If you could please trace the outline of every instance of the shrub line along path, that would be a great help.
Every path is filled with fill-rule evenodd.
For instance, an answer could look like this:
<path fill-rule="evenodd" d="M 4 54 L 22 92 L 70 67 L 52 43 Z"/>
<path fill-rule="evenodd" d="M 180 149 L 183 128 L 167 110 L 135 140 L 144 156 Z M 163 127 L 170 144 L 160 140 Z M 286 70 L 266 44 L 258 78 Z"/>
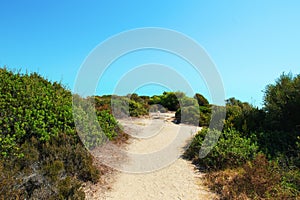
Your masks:
<path fill-rule="evenodd" d="M 180 157 L 171 164 L 166 166 L 161 169 L 146 173 L 136 173 L 116 172 L 105 176 L 107 185 L 106 187 L 95 185 L 86 188 L 86 193 L 87 199 L 104 200 L 141 200 L 139 199 L 150 200 L 158 199 L 167 200 L 186 200 L 209 199 L 213 199 L 217 196 L 211 193 L 201 182 L 203 174 L 196 170 L 190 161 L 185 160 Z M 192 138 L 191 127 L 184 125 L 180 125 L 172 123 L 173 112 L 166 114 L 161 114 L 158 119 L 153 119 L 158 117 L 144 118 L 138 118 L 130 121 L 120 120 L 126 132 L 134 136 L 137 136 L 142 133 L 141 129 L 148 129 L 145 127 L 150 127 L 149 131 L 153 133 L 154 128 L 158 130 L 155 135 L 146 139 L 138 138 L 131 138 L 128 145 L 125 146 L 126 151 L 138 153 L 149 153 L 157 151 L 163 148 L 176 138 L 180 128 L 189 128 L 189 131 L 180 132 L 180 142 L 176 143 L 170 155 L 166 156 L 171 156 L 175 154 L 181 156 L 188 141 Z M 93 151 L 94 156 L 99 160 L 108 160 L 112 158 L 111 154 L 114 149 L 104 148 Z M 130 158 L 126 162 L 123 158 L 119 158 L 127 169 L 135 169 L 136 163 L 130 162 Z M 145 160 L 141 165 L 150 165 L 154 162 Z M 194 133 L 196 132 L 195 127 L 193 127 Z"/>

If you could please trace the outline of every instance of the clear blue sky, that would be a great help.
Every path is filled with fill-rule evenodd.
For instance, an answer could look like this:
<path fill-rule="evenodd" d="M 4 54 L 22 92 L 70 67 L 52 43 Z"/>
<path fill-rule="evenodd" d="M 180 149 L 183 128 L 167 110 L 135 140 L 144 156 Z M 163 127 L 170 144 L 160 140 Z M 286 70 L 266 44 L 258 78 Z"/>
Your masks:
<path fill-rule="evenodd" d="M 72 89 L 76 75 L 82 63 L 91 50 L 104 40 L 111 36 L 130 29 L 145 27 L 159 27 L 171 29 L 184 33 L 198 42 L 208 53 L 216 65 L 222 77 L 225 89 L 226 99 L 233 96 L 243 101 L 247 101 L 258 106 L 262 104 L 263 90 L 267 84 L 272 83 L 283 72 L 300 73 L 300 1 L 278 1 L 274 0 L 266 1 L 160 1 L 98 1 L 94 0 L 86 1 L 44 1 L 32 0 L 22 1 L 0 0 L 0 67 L 5 65 L 10 69 L 17 69 L 21 68 L 30 72 L 36 71 L 52 81 L 60 81 Z M 106 92 L 109 93 L 112 82 L 107 77 Z M 193 74 L 187 74 L 187 78 L 193 79 Z M 126 63 L 126 57 L 123 61 L 122 65 Z M 174 64 L 176 59 L 169 62 Z M 131 58 L 136 59 L 138 54 Z M 161 56 L 156 52 L 157 57 Z M 207 95 L 206 91 L 202 92 Z"/>

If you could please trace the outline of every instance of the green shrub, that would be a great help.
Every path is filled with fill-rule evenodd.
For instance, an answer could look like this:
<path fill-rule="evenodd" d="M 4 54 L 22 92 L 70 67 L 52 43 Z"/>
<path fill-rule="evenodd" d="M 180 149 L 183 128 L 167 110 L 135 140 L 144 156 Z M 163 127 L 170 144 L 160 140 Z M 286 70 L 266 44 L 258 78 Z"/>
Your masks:
<path fill-rule="evenodd" d="M 258 146 L 248 138 L 242 137 L 240 133 L 234 130 L 228 130 L 223 133 L 216 130 L 203 129 L 196 135 L 192 142 L 190 146 L 185 153 L 185 157 L 191 159 L 200 166 L 209 169 L 223 169 L 227 167 L 239 166 L 246 162 L 247 160 L 251 160 L 258 150 Z M 219 139 L 216 145 L 212 149 L 206 157 L 200 159 L 199 154 L 201 147 L 204 141 L 205 137 L 209 131 L 212 137 L 216 137 L 220 135 Z M 215 140 L 211 137 L 206 144 L 207 145 L 212 145 L 208 143 Z"/>
<path fill-rule="evenodd" d="M 180 108 L 176 111 L 175 116 L 175 117 L 178 123 L 184 123 L 191 124 L 202 127 L 208 127 L 210 122 L 211 116 L 211 108 L 209 107 L 203 106 L 197 107 L 199 106 L 189 106 L 187 107 Z M 182 116 L 183 114 L 184 118 Z"/>
<path fill-rule="evenodd" d="M 119 128 L 118 123 L 114 117 L 112 116 L 108 110 L 104 110 L 102 111 L 97 111 L 97 115 L 100 126 L 104 134 L 111 140 L 117 136 L 119 131 Z"/>
<path fill-rule="evenodd" d="M 199 109 L 200 109 L 200 113 L 199 126 L 202 127 L 208 127 L 210 123 L 212 112 L 210 106 L 200 106 Z"/>
<path fill-rule="evenodd" d="M 144 105 L 138 102 L 136 102 L 132 100 L 130 100 L 129 105 L 129 110 L 130 116 L 134 117 L 143 116 L 141 115 L 146 115 L 148 114 L 148 110 L 143 106 Z"/>
<path fill-rule="evenodd" d="M 148 115 L 149 107 L 148 100 L 145 96 L 141 97 L 136 94 L 132 94 L 130 97 L 130 95 L 126 96 L 117 96 L 115 95 L 111 97 L 111 101 L 109 103 L 111 111 L 115 117 L 120 118 L 129 117 L 127 116 L 137 117 L 145 115 Z M 101 99 L 104 97 L 96 97 Z M 98 102 L 101 100 L 97 100 Z"/>
<path fill-rule="evenodd" d="M 208 174 L 209 184 L 211 188 L 221 194 L 221 199 L 300 199 L 300 164 L 299 131 L 300 123 L 299 119 L 300 100 L 299 96 L 300 80 L 300 75 L 294 76 L 291 74 L 282 74 L 278 80 L 273 84 L 268 85 L 265 90 L 264 105 L 262 109 L 256 108 L 248 103 L 240 101 L 234 98 L 226 99 L 226 118 L 223 131 L 217 145 L 213 149 L 205 158 L 199 159 L 197 153 L 204 142 L 205 132 L 201 133 L 196 136 L 186 154 L 187 158 L 194 159 L 195 163 L 210 169 L 223 170 L 225 171 L 215 171 Z M 253 161 L 252 158 L 257 149 L 265 154 L 258 154 Z M 216 137 L 212 137 L 209 141 L 213 141 Z"/>
<path fill-rule="evenodd" d="M 62 132 L 69 134 L 75 134 L 74 123 L 72 113 L 72 98 L 71 93 L 58 83 L 51 83 L 35 73 L 28 75 L 15 74 L 4 69 L 0 69 L 0 128 L 0 152 L 2 156 L 18 153 L 18 144 L 22 144 L 25 140 L 29 139 L 33 136 L 41 141 L 45 141 L 49 140 L 51 136 L 55 136 Z"/>
<path fill-rule="evenodd" d="M 194 96 L 195 100 L 196 99 L 199 106 L 205 106 L 205 107 L 209 106 L 209 103 L 207 99 L 202 95 L 198 93 L 197 92 Z"/>
<path fill-rule="evenodd" d="M 77 95 L 73 95 L 73 107 L 74 119 L 76 123 L 76 129 L 84 145 L 89 149 L 93 149 L 93 148 L 102 144 L 108 140 L 106 139 L 112 140 L 117 136 L 120 131 L 117 121 L 111 113 L 110 110 L 101 109 L 104 107 L 97 109 L 97 101 L 99 104 L 99 97 L 89 97 L 85 99 Z"/>
<path fill-rule="evenodd" d="M 59 83 L 52 83 L 35 73 L 29 75 L 15 74 L 5 69 L 0 69 L 0 199 L 84 199 L 84 194 L 81 188 L 82 183 L 88 181 L 97 182 L 99 178 L 99 171 L 93 164 L 93 160 L 89 152 L 86 150 L 76 132 L 72 107 L 72 97 L 71 92 L 67 90 Z M 98 115 L 96 122 L 100 122 L 100 126 L 109 139 L 113 139 L 117 136 L 119 130 L 116 121 L 110 113 L 102 110 L 96 113 Z M 99 133 L 94 126 L 89 126 L 89 117 L 85 116 L 88 103 L 90 102 L 90 98 L 84 99 L 78 96 L 74 95 L 79 106 L 76 107 L 81 115 L 81 119 L 83 122 L 83 130 L 90 130 L 93 135 L 98 136 Z"/>
<path fill-rule="evenodd" d="M 200 115 L 198 107 L 194 106 L 190 106 L 186 107 L 180 108 L 176 111 L 175 116 L 175 117 L 178 123 L 181 123 L 192 124 L 196 126 L 198 126 L 199 125 Z"/>
<path fill-rule="evenodd" d="M 164 92 L 160 99 L 161 99 L 161 102 L 157 102 L 156 104 L 160 104 L 164 106 L 166 108 L 171 111 L 175 111 L 180 107 L 178 97 L 176 93 L 172 92 Z"/>
<path fill-rule="evenodd" d="M 297 147 L 296 140 L 297 142 L 297 137 L 293 132 L 273 131 L 263 131 L 265 132 L 260 132 L 255 134 L 260 147 L 260 150 L 266 154 L 269 158 L 273 158 L 274 159 L 282 154 L 284 154 L 289 157 L 295 157 L 297 154 Z"/>

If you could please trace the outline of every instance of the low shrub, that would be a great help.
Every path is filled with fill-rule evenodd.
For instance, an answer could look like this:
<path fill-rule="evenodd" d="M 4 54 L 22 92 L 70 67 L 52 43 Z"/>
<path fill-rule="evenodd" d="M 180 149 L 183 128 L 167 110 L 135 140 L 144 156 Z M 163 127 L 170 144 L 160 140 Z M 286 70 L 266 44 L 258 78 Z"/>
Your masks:
<path fill-rule="evenodd" d="M 288 187 L 283 183 L 286 175 L 280 170 L 277 162 L 267 160 L 265 154 L 258 154 L 255 159 L 246 163 L 240 168 L 228 169 L 215 172 L 211 172 L 205 175 L 205 181 L 209 188 L 218 193 L 221 199 L 289 199 L 295 199 L 299 198 L 299 192 Z"/>
<path fill-rule="evenodd" d="M 159 104 L 152 104 L 149 109 L 149 112 L 155 112 L 166 113 L 168 110 L 161 105 Z"/>
<path fill-rule="evenodd" d="M 208 106 L 199 106 L 191 105 L 193 106 L 188 106 L 181 108 L 178 109 L 175 114 L 176 121 L 179 123 L 193 124 L 194 125 L 202 127 L 208 127 L 210 122 L 211 116 L 211 108 Z"/>
<path fill-rule="evenodd" d="M 257 153 L 258 147 L 251 139 L 243 137 L 241 135 L 238 131 L 234 130 L 228 130 L 223 133 L 216 130 L 202 129 L 194 138 L 190 146 L 184 154 L 186 158 L 193 160 L 193 162 L 206 169 L 223 169 L 227 167 L 240 166 L 248 160 L 251 160 L 255 155 Z M 215 141 L 216 137 L 217 137 L 220 136 L 215 146 L 211 150 L 205 158 L 199 158 L 199 153 L 202 146 L 210 146 L 214 144 L 209 144 L 209 142 Z M 207 138 L 205 145 L 204 140 L 207 135 L 209 134 L 211 138 Z"/>
<path fill-rule="evenodd" d="M 148 114 L 148 110 L 139 102 L 138 102 L 131 100 L 130 99 L 129 106 L 129 112 L 130 116 L 134 117 L 138 117 L 141 116 L 146 115 Z"/>
<path fill-rule="evenodd" d="M 95 112 L 97 113 L 98 121 L 102 130 L 107 137 L 111 140 L 117 136 L 119 131 L 119 126 L 117 120 L 112 116 L 108 110 L 104 110 L 100 111 Z"/>
<path fill-rule="evenodd" d="M 200 125 L 199 124 L 200 115 L 198 107 L 194 106 L 190 106 L 186 107 L 180 108 L 176 111 L 175 116 L 175 117 L 178 123 L 182 123 L 191 124 L 196 126 Z"/>
<path fill-rule="evenodd" d="M 26 141 L 20 148 L 20 150 L 24 155 L 22 158 L 10 157 L 0 160 L 0 199 L 15 199 L 19 198 L 24 199 L 28 198 L 35 199 L 66 199 L 70 198 L 75 199 L 84 199 L 84 194 L 81 188 L 81 184 L 86 181 L 97 182 L 99 178 L 99 171 L 93 164 L 93 160 L 91 156 L 80 143 L 78 138 L 65 134 L 61 134 L 57 137 L 52 137 L 48 142 L 42 142 L 33 137 L 30 141 Z"/>

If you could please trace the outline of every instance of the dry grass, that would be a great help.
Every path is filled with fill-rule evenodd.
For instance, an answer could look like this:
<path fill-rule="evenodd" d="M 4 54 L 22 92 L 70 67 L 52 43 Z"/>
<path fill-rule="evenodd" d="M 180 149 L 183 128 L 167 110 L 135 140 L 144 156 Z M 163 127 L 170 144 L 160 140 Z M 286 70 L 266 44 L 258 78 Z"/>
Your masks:
<path fill-rule="evenodd" d="M 253 199 L 299 199 L 299 196 L 296 195 L 283 188 L 281 184 L 281 176 L 278 167 L 275 163 L 267 161 L 264 155 L 260 154 L 251 162 L 248 162 L 241 167 L 233 169 L 227 169 L 220 171 L 212 172 L 208 173 L 205 177 L 205 184 L 212 190 L 216 192 L 220 195 L 220 199 L 238 199 L 242 200 Z"/>

